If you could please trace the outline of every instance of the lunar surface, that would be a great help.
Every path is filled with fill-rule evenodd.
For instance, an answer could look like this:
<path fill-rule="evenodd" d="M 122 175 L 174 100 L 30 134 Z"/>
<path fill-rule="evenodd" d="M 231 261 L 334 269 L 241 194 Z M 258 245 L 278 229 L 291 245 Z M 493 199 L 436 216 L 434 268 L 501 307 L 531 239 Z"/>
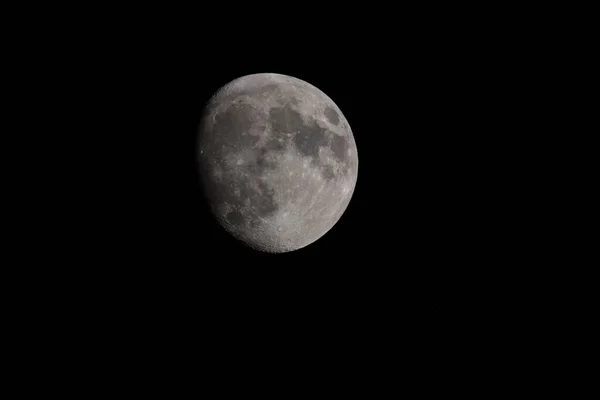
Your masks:
<path fill-rule="evenodd" d="M 226 231 L 256 250 L 274 253 L 294 251 L 315 242 L 334 226 L 347 208 L 356 185 L 358 166 L 358 158 L 356 145 L 349 123 L 334 102 L 318 88 L 302 80 L 285 75 L 266 73 L 245 76 L 230 82 L 215 93 L 204 111 L 199 130 L 199 167 L 205 195 L 217 220 Z"/>

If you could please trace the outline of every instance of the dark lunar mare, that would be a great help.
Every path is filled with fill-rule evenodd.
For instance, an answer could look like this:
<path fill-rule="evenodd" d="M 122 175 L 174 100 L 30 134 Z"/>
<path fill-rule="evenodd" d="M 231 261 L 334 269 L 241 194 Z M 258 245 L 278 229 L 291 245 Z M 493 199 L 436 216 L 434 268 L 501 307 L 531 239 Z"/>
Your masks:
<path fill-rule="evenodd" d="M 216 144 L 226 147 L 226 151 L 230 151 L 237 146 L 242 147 L 250 147 L 254 145 L 259 141 L 258 137 L 246 133 L 251 129 L 256 120 L 257 110 L 247 103 L 234 103 L 228 107 L 225 111 L 216 115 L 215 119 L 215 123 L 212 129 L 216 140 Z"/>
<path fill-rule="evenodd" d="M 339 121 L 340 121 L 338 113 L 332 108 L 330 107 L 326 107 L 324 111 L 324 114 L 328 121 L 334 125 L 338 125 Z"/>
<path fill-rule="evenodd" d="M 333 169 L 330 165 L 324 164 L 319 157 L 319 148 L 329 146 L 337 159 L 344 165 L 347 158 L 348 143 L 346 138 L 328 131 L 328 130 L 319 126 L 313 117 L 310 117 L 308 124 L 303 121 L 301 116 L 289 103 L 281 107 L 275 107 L 270 110 L 269 117 L 274 135 L 284 138 L 284 134 L 294 131 L 296 132 L 292 139 L 295 146 L 302 156 L 310 158 L 313 165 L 321 169 L 322 175 L 325 179 L 330 180 L 335 177 Z M 333 109 L 327 108 L 330 110 L 337 115 Z"/>
<path fill-rule="evenodd" d="M 349 145 L 347 139 L 341 136 L 334 134 L 332 137 L 331 143 L 330 145 L 335 157 L 341 162 L 345 162 L 347 159 L 347 153 Z"/>
<path fill-rule="evenodd" d="M 287 104 L 281 107 L 274 107 L 270 109 L 269 114 L 269 120 L 271 124 L 273 132 L 279 134 L 286 133 L 291 131 L 302 125 L 302 119 L 299 113 L 292 108 L 290 104 Z"/>

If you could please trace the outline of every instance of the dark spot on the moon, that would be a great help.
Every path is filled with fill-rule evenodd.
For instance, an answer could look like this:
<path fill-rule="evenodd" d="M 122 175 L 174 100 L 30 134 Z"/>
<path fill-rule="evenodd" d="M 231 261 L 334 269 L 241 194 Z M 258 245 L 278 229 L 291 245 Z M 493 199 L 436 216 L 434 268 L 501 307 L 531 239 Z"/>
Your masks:
<path fill-rule="evenodd" d="M 328 143 L 325 134 L 326 131 L 319 126 L 313 121 L 308 125 L 302 124 L 298 127 L 299 131 L 294 137 L 294 142 L 299 152 L 304 156 L 318 158 L 319 148 L 324 146 Z"/>
<path fill-rule="evenodd" d="M 321 169 L 323 178 L 327 180 L 330 180 L 334 178 L 335 176 L 333 167 L 330 165 L 326 165 Z"/>
<path fill-rule="evenodd" d="M 234 225 L 243 225 L 245 221 L 244 215 L 240 212 L 236 210 L 229 212 L 226 217 L 227 221 Z"/>
<path fill-rule="evenodd" d="M 269 119 L 271 123 L 274 133 L 279 134 L 288 133 L 296 130 L 302 125 L 302 121 L 301 116 L 297 111 L 292 108 L 290 104 L 286 104 L 285 106 L 281 107 L 276 107 L 272 108 L 269 112 Z"/>
<path fill-rule="evenodd" d="M 339 124 L 339 116 L 337 112 L 332 108 L 330 107 L 326 107 L 324 111 L 325 118 L 326 117 L 329 121 L 329 122 L 335 125 Z"/>
<path fill-rule="evenodd" d="M 271 170 L 276 168 L 277 166 L 275 162 L 263 156 L 258 158 L 256 164 L 258 173 L 261 174 L 266 170 Z"/>
<path fill-rule="evenodd" d="M 273 214 L 277 211 L 278 207 L 275 201 L 274 196 L 274 190 L 270 188 L 267 184 L 259 180 L 258 185 L 261 192 L 251 200 L 254 209 L 259 216 L 265 217 Z"/>
<path fill-rule="evenodd" d="M 276 139 L 269 139 L 264 145 L 262 148 L 266 150 L 277 151 L 282 151 L 285 149 L 285 145 L 283 141 Z"/>
<path fill-rule="evenodd" d="M 271 154 L 269 149 L 265 147 L 259 149 L 256 155 L 256 160 L 246 167 L 253 176 L 259 176 L 263 174 L 267 170 L 272 170 L 276 168 L 277 164 L 274 159 L 270 158 Z"/>
<path fill-rule="evenodd" d="M 250 198 L 253 194 L 254 190 L 250 187 L 248 182 L 241 182 L 239 188 L 239 197 L 236 199 L 238 204 L 241 206 L 246 198 Z"/>
<path fill-rule="evenodd" d="M 228 148 L 239 146 L 241 148 L 253 146 L 260 138 L 247 133 L 252 127 L 256 118 L 256 111 L 251 105 L 244 103 L 234 103 L 227 108 L 224 112 L 216 115 L 215 120 L 215 124 L 213 128 L 214 135 L 218 143 Z"/>
<path fill-rule="evenodd" d="M 246 184 L 236 184 L 231 177 L 227 177 L 224 179 L 215 183 L 216 188 L 214 188 L 212 192 L 214 197 L 214 201 L 219 204 L 229 204 L 235 207 L 239 207 L 243 206 L 243 199 L 252 193 Z M 233 188 L 234 185 L 238 192 Z"/>
<path fill-rule="evenodd" d="M 347 158 L 348 143 L 346 139 L 340 135 L 334 134 L 332 138 L 331 149 L 337 159 L 344 162 Z"/>
<path fill-rule="evenodd" d="M 247 169 L 250 174 L 255 175 L 260 175 L 265 171 L 266 167 L 261 159 L 257 159 L 257 161 L 253 163 L 246 166 Z"/>

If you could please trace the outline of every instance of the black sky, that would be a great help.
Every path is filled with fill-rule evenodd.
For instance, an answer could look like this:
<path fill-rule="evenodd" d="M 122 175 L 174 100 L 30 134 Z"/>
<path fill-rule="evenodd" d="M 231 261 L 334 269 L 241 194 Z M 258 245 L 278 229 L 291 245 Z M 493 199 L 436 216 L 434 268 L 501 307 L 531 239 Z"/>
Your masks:
<path fill-rule="evenodd" d="M 7 38 L 21 55 L 5 57 L 7 65 L 16 60 L 22 75 L 5 74 L 21 93 L 8 101 L 35 103 L 22 122 L 26 165 L 38 161 L 37 148 L 47 157 L 22 186 L 33 189 L 24 211 L 6 210 L 21 225 L 7 236 L 26 239 L 6 268 L 23 276 L 21 281 L 6 279 L 8 311 L 18 315 L 18 322 L 4 324 L 26 340 L 24 345 L 8 342 L 28 367 L 60 373 L 60 382 L 85 382 L 58 367 L 61 362 L 98 381 L 86 389 L 108 388 L 109 381 L 131 382 L 136 391 L 164 383 L 169 394 L 189 381 L 195 394 L 213 381 L 221 391 L 235 386 L 250 391 L 235 375 L 263 374 L 253 384 L 271 388 L 293 375 L 301 382 L 287 385 L 287 393 L 316 380 L 332 381 L 335 390 L 363 385 L 366 398 L 387 384 L 404 395 L 412 382 L 417 391 L 463 392 L 491 376 L 501 381 L 487 386 L 493 392 L 512 381 L 528 380 L 535 368 L 523 360 L 538 358 L 532 347 L 549 359 L 556 355 L 545 331 L 561 331 L 550 296 L 568 297 L 563 284 L 546 284 L 543 279 L 554 273 L 560 279 L 573 264 L 572 257 L 551 272 L 554 244 L 546 238 L 556 234 L 556 210 L 570 207 L 549 203 L 565 192 L 554 183 L 557 176 L 574 177 L 550 161 L 568 164 L 560 150 L 543 147 L 550 141 L 560 145 L 575 128 L 553 128 L 555 110 L 546 106 L 557 98 L 556 73 L 548 67 L 560 65 L 555 45 L 564 38 L 561 31 L 549 40 L 537 21 L 563 28 L 559 18 L 542 16 L 542 6 L 529 13 L 520 8 L 429 3 L 345 4 L 195 2 L 187 10 L 162 3 L 74 8 L 51 4 L 53 16 L 36 5 L 23 13 L 27 22 L 8 30 Z M 234 241 L 213 221 L 201 193 L 195 142 L 204 104 L 220 87 L 238 77 L 263 71 L 290 75 L 316 85 L 339 106 L 353 130 L 359 157 L 358 181 L 351 201 L 338 223 L 324 236 L 304 249 L 284 254 L 261 254 Z M 541 332 L 531 328 L 544 313 L 554 322 Z M 22 165 L 9 163 L 8 175 L 16 175 Z M 545 43 L 550 58 L 537 57 Z M 30 128 L 28 120 L 40 121 L 41 128 Z M 549 181 L 553 191 L 537 190 Z M 288 364 L 301 368 L 300 374 L 287 369 Z M 100 373 L 85 368 L 92 363 Z"/>
<path fill-rule="evenodd" d="M 149 262 L 172 266 L 186 277 L 186 282 L 215 279 L 225 287 L 232 276 L 244 281 L 298 290 L 322 287 L 333 296 L 349 296 L 348 302 L 360 296 L 377 298 L 388 307 L 395 301 L 406 301 L 430 312 L 478 300 L 461 298 L 476 295 L 492 283 L 487 279 L 477 283 L 476 275 L 487 275 L 507 259 L 503 249 L 511 239 L 503 235 L 511 199 L 504 190 L 514 151 L 506 152 L 518 140 L 505 116 L 514 111 L 510 102 L 510 69 L 484 39 L 467 36 L 447 36 L 440 33 L 414 40 L 389 41 L 379 47 L 350 38 L 332 54 L 330 50 L 286 48 L 248 47 L 232 44 L 224 52 L 195 46 L 193 41 L 144 49 L 146 59 L 131 69 L 131 107 L 125 102 L 128 121 L 134 120 L 127 137 L 135 153 L 128 178 L 122 182 L 127 193 L 121 211 L 131 219 L 132 241 L 124 245 Z M 203 105 L 220 86 L 242 75 L 261 72 L 275 72 L 294 76 L 318 86 L 336 102 L 351 124 L 359 153 L 359 174 L 355 193 L 345 214 L 328 234 L 303 250 L 281 255 L 260 254 L 237 244 L 213 224 L 202 201 L 195 162 L 195 136 Z"/>
<path fill-rule="evenodd" d="M 95 167 L 105 191 L 94 189 L 88 194 L 94 202 L 83 215 L 81 224 L 97 234 L 98 239 L 85 238 L 84 260 L 99 266 L 89 268 L 87 288 L 109 286 L 117 299 L 145 316 L 178 324 L 190 316 L 204 315 L 212 321 L 222 318 L 257 318 L 257 312 L 270 322 L 298 318 L 346 329 L 367 326 L 390 335 L 400 323 L 415 339 L 423 334 L 432 340 L 441 340 L 461 320 L 473 324 L 494 313 L 505 284 L 519 279 L 517 250 L 526 245 L 527 225 L 515 226 L 515 207 L 522 204 L 518 189 L 527 185 L 519 171 L 527 146 L 518 117 L 525 112 L 528 93 L 520 84 L 530 72 L 499 30 L 485 29 L 486 21 L 475 21 L 469 25 L 444 18 L 377 22 L 373 20 L 327 26 L 335 40 L 323 40 L 322 35 L 288 35 L 284 23 L 272 38 L 232 24 L 221 32 L 212 28 L 196 31 L 196 26 L 211 19 L 205 15 L 198 21 L 144 22 L 148 29 L 135 28 L 109 46 L 102 37 L 86 42 L 88 48 L 106 47 L 79 58 L 78 64 L 91 67 L 81 74 L 81 92 L 98 99 L 80 105 L 89 116 L 81 126 L 99 130 L 93 152 L 101 161 Z M 214 223 L 202 199 L 196 160 L 196 135 L 204 103 L 223 85 L 245 74 L 271 72 L 295 76 L 320 88 L 339 106 L 353 129 L 359 156 L 358 182 L 348 209 L 328 234 L 302 250 L 278 255 L 258 253 L 235 242 Z M 97 182 L 89 176 L 83 181 Z"/>

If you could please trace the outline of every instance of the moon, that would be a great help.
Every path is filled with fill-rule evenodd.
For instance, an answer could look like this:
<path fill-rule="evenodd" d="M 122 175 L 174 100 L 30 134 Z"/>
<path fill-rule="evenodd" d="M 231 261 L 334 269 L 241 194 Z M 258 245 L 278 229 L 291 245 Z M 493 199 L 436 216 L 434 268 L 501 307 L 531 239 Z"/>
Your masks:
<path fill-rule="evenodd" d="M 214 94 L 203 111 L 198 138 L 198 159 L 203 190 L 212 212 L 219 224 L 234 237 L 256 250 L 272 253 L 282 253 L 298 250 L 313 243 L 327 233 L 338 221 L 348 206 L 356 185 L 358 168 L 358 157 L 356 143 L 348 121 L 333 100 L 316 87 L 300 79 L 271 72 L 244 76 L 229 82 Z"/>

